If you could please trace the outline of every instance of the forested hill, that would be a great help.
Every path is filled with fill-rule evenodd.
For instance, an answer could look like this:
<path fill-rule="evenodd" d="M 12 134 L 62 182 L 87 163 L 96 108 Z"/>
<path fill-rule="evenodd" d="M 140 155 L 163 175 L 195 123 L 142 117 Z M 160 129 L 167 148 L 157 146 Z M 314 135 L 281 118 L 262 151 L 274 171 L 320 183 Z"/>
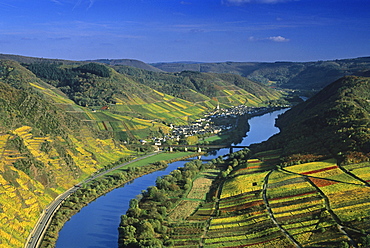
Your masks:
<path fill-rule="evenodd" d="M 134 79 L 134 80 L 161 92 L 178 97 L 193 102 L 202 101 L 207 98 L 213 98 L 224 104 L 233 104 L 232 101 L 233 95 L 245 100 L 245 102 L 240 102 L 241 104 L 252 105 L 261 100 L 265 101 L 269 99 L 275 99 L 279 96 L 279 92 L 262 84 L 254 82 L 238 75 L 230 74 L 200 73 L 201 72 L 186 71 L 178 73 L 166 73 L 152 72 L 131 67 L 125 66 L 115 66 L 114 68 L 119 72 Z M 247 92 L 252 94 L 244 94 Z"/>
<path fill-rule="evenodd" d="M 0 59 L 7 60 L 11 60 L 16 61 L 20 63 L 52 63 L 75 64 L 85 64 L 93 62 L 94 63 L 101 63 L 106 64 L 111 66 L 118 65 L 124 65 L 146 70 L 159 72 L 163 70 L 161 70 L 146 63 L 138 60 L 130 59 L 101 59 L 81 61 L 66 60 L 60 59 L 53 59 L 33 57 L 24 56 L 8 54 L 0 54 Z"/>
<path fill-rule="evenodd" d="M 284 88 L 311 90 L 313 89 L 318 90 L 346 75 L 351 75 L 368 76 L 370 69 L 370 57 L 361 57 L 361 58 L 334 60 L 328 61 L 306 62 L 280 62 L 270 63 L 248 62 L 232 62 L 210 63 L 157 63 L 152 65 L 164 71 L 171 72 L 180 72 L 185 70 L 202 72 L 223 73 L 230 73 L 237 74 L 255 81 L 263 83 L 268 85 L 272 84 Z"/>
<path fill-rule="evenodd" d="M 283 148 L 283 155 L 306 154 L 321 155 L 335 157 L 339 159 L 343 159 L 349 162 L 363 159 L 368 160 L 370 156 L 370 78 L 366 77 L 346 76 L 329 85 L 309 100 L 294 107 L 278 118 L 276 125 L 281 129 L 280 133 L 262 144 L 259 148 L 265 149 L 276 148 Z M 296 159 L 303 161 L 305 156 L 296 156 Z"/>

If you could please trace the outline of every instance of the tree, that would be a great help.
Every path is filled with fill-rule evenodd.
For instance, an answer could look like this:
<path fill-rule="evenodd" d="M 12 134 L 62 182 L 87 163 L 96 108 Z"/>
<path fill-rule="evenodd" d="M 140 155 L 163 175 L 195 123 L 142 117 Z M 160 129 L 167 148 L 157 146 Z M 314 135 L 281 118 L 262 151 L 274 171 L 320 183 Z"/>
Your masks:
<path fill-rule="evenodd" d="M 189 136 L 185 138 L 185 143 L 189 145 L 194 145 L 198 143 L 198 136 Z"/>
<path fill-rule="evenodd" d="M 348 248 L 351 246 L 347 243 L 349 242 L 343 241 L 341 241 L 340 244 L 340 248 Z"/>
<path fill-rule="evenodd" d="M 137 233 L 139 234 L 138 238 L 141 239 L 153 239 L 155 234 L 154 229 L 151 224 L 151 223 L 145 220 L 139 223 L 141 224 L 138 227 Z"/>
<path fill-rule="evenodd" d="M 130 225 L 127 226 L 119 227 L 119 235 L 120 239 L 126 239 L 130 240 L 135 239 L 136 228 L 134 226 Z"/>
<path fill-rule="evenodd" d="M 368 235 L 361 237 L 361 244 L 365 247 L 370 247 L 370 236 L 368 233 Z"/>

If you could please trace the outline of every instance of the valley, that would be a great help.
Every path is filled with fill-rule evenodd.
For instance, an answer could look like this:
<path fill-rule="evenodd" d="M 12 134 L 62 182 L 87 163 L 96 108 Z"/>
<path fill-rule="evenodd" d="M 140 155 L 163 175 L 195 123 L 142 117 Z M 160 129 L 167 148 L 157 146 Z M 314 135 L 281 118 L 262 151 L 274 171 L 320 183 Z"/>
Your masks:
<path fill-rule="evenodd" d="M 69 61 L 2 55 L 0 62 L 0 204 L 0 217 L 3 221 L 0 230 L 0 246 L 5 247 L 23 247 L 39 216 L 56 197 L 89 177 L 151 153 L 155 150 L 154 142 L 195 145 L 199 143 L 230 142 L 238 141 L 248 127 L 244 121 L 257 110 L 292 107 L 280 116 L 275 124 L 281 131 L 262 143 L 248 145 L 250 149 L 232 153 L 228 158 L 215 157 L 208 163 L 192 162 L 162 178 L 162 182 L 142 193 L 142 200 L 135 202 L 121 220 L 119 243 L 123 247 L 222 247 L 313 247 L 364 247 L 370 242 L 368 227 L 370 212 L 368 203 L 370 144 L 370 121 L 368 63 L 367 58 L 308 63 L 280 63 L 259 65 L 246 74 L 239 71 L 253 65 L 239 64 L 236 70 L 229 69 L 233 64 L 203 65 L 212 68 L 206 72 L 189 71 L 163 72 L 165 65 L 147 65 L 132 61 Z M 111 174 L 91 184 L 83 184 L 80 196 L 70 195 L 66 208 L 58 216 L 69 216 L 104 192 L 108 192 L 140 175 L 163 168 L 164 164 L 153 161 L 147 164 L 135 167 L 125 166 L 117 175 Z M 302 94 L 310 97 L 305 103 L 298 98 Z M 46 239 L 55 240 L 56 228 Z M 312 75 L 329 80 L 317 82 Z M 179 133 L 175 136 L 172 132 L 174 127 Z M 183 134 L 178 131 L 186 129 L 191 130 Z M 149 203 L 156 207 L 150 210 Z M 308 80 L 317 84 L 307 84 Z"/>

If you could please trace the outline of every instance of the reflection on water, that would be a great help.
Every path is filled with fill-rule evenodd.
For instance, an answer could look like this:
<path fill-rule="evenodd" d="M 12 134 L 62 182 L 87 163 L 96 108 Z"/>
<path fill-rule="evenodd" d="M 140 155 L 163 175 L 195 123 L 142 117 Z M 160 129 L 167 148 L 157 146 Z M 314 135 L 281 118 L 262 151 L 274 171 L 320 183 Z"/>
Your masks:
<path fill-rule="evenodd" d="M 149 174 L 136 179 L 122 187 L 114 190 L 100 197 L 85 207 L 78 213 L 71 218 L 65 225 L 59 234 L 58 240 L 56 244 L 56 248 L 110 248 L 117 247 L 118 235 L 118 228 L 120 220 L 120 216 L 126 212 L 128 208 L 130 199 L 134 198 L 150 186 L 154 185 L 157 177 L 169 174 L 173 170 L 184 165 L 185 161 L 178 161 L 170 164 L 166 169 Z M 234 145 L 240 145 L 247 146 L 253 143 L 258 143 L 268 139 L 271 136 L 279 131 L 274 125 L 276 117 L 286 110 L 280 110 L 260 116 L 249 119 L 250 129 L 247 136 L 243 138 L 242 142 Z M 229 153 L 229 148 L 225 148 L 201 157 L 203 159 L 209 160 Z M 237 151 L 237 148 L 232 151 Z"/>

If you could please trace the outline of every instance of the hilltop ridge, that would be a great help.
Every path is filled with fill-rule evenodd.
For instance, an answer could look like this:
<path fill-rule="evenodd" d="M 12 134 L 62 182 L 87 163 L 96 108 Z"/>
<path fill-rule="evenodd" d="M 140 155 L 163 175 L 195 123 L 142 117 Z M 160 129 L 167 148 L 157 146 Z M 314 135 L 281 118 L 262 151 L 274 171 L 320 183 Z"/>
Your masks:
<path fill-rule="evenodd" d="M 284 88 L 307 90 L 319 90 L 336 80 L 346 75 L 354 75 L 365 76 L 369 74 L 370 61 L 370 57 L 360 57 L 351 59 L 340 59 L 324 61 L 300 62 L 279 61 L 275 62 L 229 62 L 207 63 L 153 63 L 152 65 L 164 71 L 171 72 L 178 72 L 186 70 L 202 72 L 223 73 L 230 73 L 240 75 L 249 79 L 269 85 L 273 85 Z"/>

